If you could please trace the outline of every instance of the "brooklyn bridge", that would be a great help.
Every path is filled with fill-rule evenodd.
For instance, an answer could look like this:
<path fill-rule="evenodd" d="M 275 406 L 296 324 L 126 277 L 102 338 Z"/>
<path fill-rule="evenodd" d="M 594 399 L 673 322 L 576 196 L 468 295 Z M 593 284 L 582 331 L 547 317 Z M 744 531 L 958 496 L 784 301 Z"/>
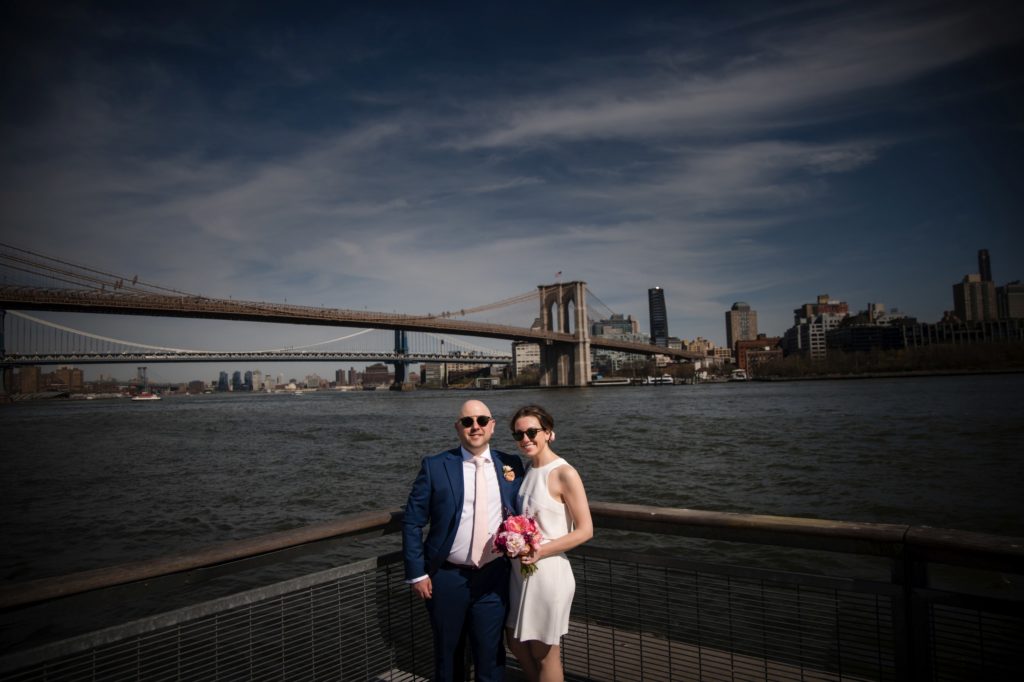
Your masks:
<path fill-rule="evenodd" d="M 397 366 L 396 381 L 409 363 L 451 361 L 492 364 L 511 361 L 511 354 L 490 350 L 466 350 L 455 340 L 449 341 L 446 353 L 443 338 L 471 337 L 538 343 L 541 352 L 540 379 L 544 386 L 585 386 L 591 377 L 591 350 L 616 351 L 640 356 L 663 355 L 679 359 L 697 359 L 700 354 L 592 334 L 591 323 L 600 309 L 612 313 L 581 280 L 538 285 L 535 290 L 492 303 L 434 314 L 404 314 L 209 297 L 142 281 L 136 276 L 126 277 L 6 244 L 0 244 L 0 363 L 5 368 L 28 365 L 158 362 L 269 361 L 326 361 L 343 360 L 389 362 Z M 385 351 L 361 349 L 329 350 L 290 349 L 213 351 L 170 348 L 88 334 L 32 316 L 27 311 L 190 318 L 394 331 L 394 347 Z M 530 327 L 459 318 L 532 304 L 537 316 Z M 52 333 L 19 333 L 12 329 L 15 320 L 22 325 L 48 326 Z M 443 339 L 428 350 L 409 345 L 409 334 L 422 336 L 421 346 L 429 345 L 429 339 Z M 59 330 L 61 341 L 55 346 L 52 340 Z M 359 337 L 359 331 L 341 338 Z M 10 344 L 17 338 L 17 349 Z"/>

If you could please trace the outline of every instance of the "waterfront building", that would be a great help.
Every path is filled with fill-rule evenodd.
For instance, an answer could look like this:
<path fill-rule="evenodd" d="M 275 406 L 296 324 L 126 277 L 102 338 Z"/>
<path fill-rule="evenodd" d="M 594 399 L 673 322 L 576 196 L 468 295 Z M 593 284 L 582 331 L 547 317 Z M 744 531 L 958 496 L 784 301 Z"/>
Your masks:
<path fill-rule="evenodd" d="M 712 356 L 713 352 L 716 347 L 715 343 L 702 337 L 698 337 L 692 341 L 685 342 L 686 351 L 699 353 L 706 356 Z"/>
<path fill-rule="evenodd" d="M 868 303 L 865 310 L 842 320 L 839 326 L 826 332 L 826 342 L 828 350 L 839 350 L 845 352 L 866 352 L 874 350 L 890 350 L 903 348 L 903 333 L 899 327 L 904 325 L 913 324 L 917 321 L 894 309 L 888 312 L 884 303 Z"/>
<path fill-rule="evenodd" d="M 601 337 L 646 344 L 651 342 L 648 335 L 640 331 L 639 321 L 629 316 L 625 316 L 621 314 L 613 314 L 608 318 L 592 323 L 591 328 L 591 335 Z M 609 374 L 619 370 L 635 361 L 637 356 L 625 352 L 591 348 L 591 366 L 594 373 L 601 374 Z"/>
<path fill-rule="evenodd" d="M 243 385 L 241 371 L 237 370 L 232 373 L 231 378 L 230 390 L 236 392 L 241 391 Z"/>
<path fill-rule="evenodd" d="M 997 319 L 995 284 L 990 280 L 985 282 L 980 274 L 969 274 L 964 276 L 962 281 L 953 285 L 954 312 L 961 322 L 977 322 Z"/>
<path fill-rule="evenodd" d="M 35 393 L 40 391 L 41 383 L 41 369 L 37 366 L 28 366 L 19 368 L 18 375 L 18 390 L 22 393 Z"/>
<path fill-rule="evenodd" d="M 388 366 L 383 363 L 374 363 L 366 367 L 363 373 L 362 380 L 363 386 L 375 386 L 390 385 L 394 380 L 394 375 L 389 370 Z"/>
<path fill-rule="evenodd" d="M 799 308 L 794 310 L 794 323 L 797 324 L 804 320 L 810 320 L 820 314 L 828 314 L 843 317 L 849 314 L 849 308 L 847 302 L 830 299 L 828 294 L 819 294 L 815 303 L 805 303 Z"/>
<path fill-rule="evenodd" d="M 756 376 L 759 367 L 769 362 L 780 360 L 783 356 L 783 351 L 780 345 L 782 341 L 782 337 L 768 337 L 761 333 L 756 339 L 742 340 L 737 341 L 735 350 L 737 367 L 743 370 L 750 376 Z"/>
<path fill-rule="evenodd" d="M 477 376 L 496 376 L 500 374 L 504 365 L 482 365 L 474 363 L 446 362 L 442 363 L 426 363 L 422 365 L 424 383 L 441 386 L 463 382 Z"/>
<path fill-rule="evenodd" d="M 908 347 L 916 347 L 943 344 L 961 345 L 987 343 L 1024 342 L 1024 319 L 1008 319 L 969 323 L 958 321 L 945 321 L 933 324 L 923 323 L 910 324 L 900 327 L 903 334 L 903 346 Z"/>
<path fill-rule="evenodd" d="M 253 377 L 253 373 L 250 369 L 245 372 L 243 383 L 242 386 L 242 390 L 250 392 L 254 391 Z"/>
<path fill-rule="evenodd" d="M 998 318 L 1001 320 L 1014 319 L 1024 319 L 1024 286 L 1018 279 L 1005 285 L 997 288 L 997 306 Z"/>
<path fill-rule="evenodd" d="M 794 325 L 783 335 L 782 346 L 785 355 L 798 354 L 808 356 L 814 359 L 823 359 L 827 353 L 827 332 L 838 327 L 849 314 L 849 307 L 846 302 L 831 299 L 828 294 L 817 295 L 816 303 L 806 303 L 794 310 Z"/>
<path fill-rule="evenodd" d="M 82 392 L 84 388 L 84 380 L 82 370 L 78 368 L 63 366 L 49 373 L 39 375 L 39 387 L 43 390 L 49 390 L 66 391 L 78 393 Z"/>
<path fill-rule="evenodd" d="M 539 367 L 541 363 L 541 354 L 540 345 L 534 342 L 518 341 L 512 344 L 513 360 L 513 372 L 514 376 L 518 376 L 526 369 Z"/>
<path fill-rule="evenodd" d="M 422 383 L 443 386 L 445 382 L 444 363 L 424 363 L 422 366 Z"/>
<path fill-rule="evenodd" d="M 915 319 L 910 317 L 894 308 L 888 312 L 884 303 L 867 303 L 867 309 L 844 319 L 843 326 L 856 325 L 876 325 L 889 326 L 897 324 L 914 323 Z"/>
<path fill-rule="evenodd" d="M 229 390 L 229 384 L 228 375 L 226 371 L 221 371 L 218 378 L 217 383 L 217 391 L 221 392 L 225 392 Z"/>
<path fill-rule="evenodd" d="M 828 350 L 837 350 L 845 352 L 868 352 L 874 350 L 891 350 L 903 348 L 903 334 L 899 326 L 875 324 L 863 324 L 861 325 L 842 325 L 826 332 L 826 342 Z"/>
<path fill-rule="evenodd" d="M 656 287 L 648 289 L 650 328 L 650 341 L 652 345 L 667 347 L 667 342 L 669 334 L 667 319 L 667 311 L 664 294 L 664 290 L 660 287 Z"/>
<path fill-rule="evenodd" d="M 738 341 L 756 339 L 758 335 L 757 314 L 746 302 L 735 302 L 729 311 L 725 311 L 727 346 L 730 350 L 734 350 Z"/>
<path fill-rule="evenodd" d="M 618 338 L 623 337 L 635 337 L 640 334 L 639 325 L 639 321 L 635 319 L 630 315 L 626 316 L 617 313 L 611 315 L 609 318 L 596 321 L 591 324 L 591 336 L 597 336 Z"/>
<path fill-rule="evenodd" d="M 846 316 L 834 313 L 821 313 L 809 318 L 802 319 L 785 333 L 782 346 L 786 355 L 798 354 L 808 356 L 814 359 L 824 359 L 827 354 L 827 333 L 831 330 L 837 328 Z"/>
<path fill-rule="evenodd" d="M 251 390 L 259 391 L 264 388 L 263 383 L 263 373 L 259 370 L 253 370 L 251 377 Z"/>

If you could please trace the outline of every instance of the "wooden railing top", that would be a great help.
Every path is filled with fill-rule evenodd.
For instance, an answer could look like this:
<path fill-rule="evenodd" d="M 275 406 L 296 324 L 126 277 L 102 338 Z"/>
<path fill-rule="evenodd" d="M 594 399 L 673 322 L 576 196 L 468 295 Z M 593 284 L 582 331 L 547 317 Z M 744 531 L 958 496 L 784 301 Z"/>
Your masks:
<path fill-rule="evenodd" d="M 628 504 L 591 502 L 591 511 L 597 528 L 701 538 L 763 545 L 795 547 L 864 555 L 982 567 L 1024 573 L 1024 538 L 1019 538 L 910 525 L 853 522 L 656 507 Z M 83 593 L 208 568 L 298 547 L 357 535 L 394 533 L 401 528 L 402 510 L 396 509 L 347 515 L 334 521 L 239 540 L 159 558 L 60 576 L 0 586 L 0 611 Z"/>

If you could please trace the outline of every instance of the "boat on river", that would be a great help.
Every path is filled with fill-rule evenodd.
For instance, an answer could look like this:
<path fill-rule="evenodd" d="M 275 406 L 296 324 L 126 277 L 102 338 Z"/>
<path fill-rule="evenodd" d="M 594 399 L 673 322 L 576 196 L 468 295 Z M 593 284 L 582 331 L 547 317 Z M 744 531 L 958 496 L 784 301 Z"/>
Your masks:
<path fill-rule="evenodd" d="M 131 401 L 149 401 L 160 400 L 162 399 L 160 395 L 145 391 L 131 397 Z"/>
<path fill-rule="evenodd" d="M 631 385 L 631 380 L 627 377 L 600 377 L 589 382 L 589 386 L 602 386 L 625 385 Z"/>

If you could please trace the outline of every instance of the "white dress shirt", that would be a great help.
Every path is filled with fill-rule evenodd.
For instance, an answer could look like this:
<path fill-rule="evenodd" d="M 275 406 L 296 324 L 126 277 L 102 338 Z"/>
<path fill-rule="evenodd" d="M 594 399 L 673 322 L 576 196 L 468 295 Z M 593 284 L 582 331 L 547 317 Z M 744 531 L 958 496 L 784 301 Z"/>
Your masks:
<path fill-rule="evenodd" d="M 457 530 L 448 560 L 452 563 L 469 566 L 473 565 L 471 556 L 473 527 L 473 518 L 476 495 L 475 485 L 476 469 L 472 454 L 461 447 L 463 462 L 464 502 Z M 490 530 L 489 546 L 502 521 L 502 509 L 499 483 L 489 447 L 480 456 L 485 459 L 485 479 L 487 487 L 487 496 L 489 520 L 487 526 Z M 488 548 L 484 554 L 483 565 L 500 556 Z"/>

